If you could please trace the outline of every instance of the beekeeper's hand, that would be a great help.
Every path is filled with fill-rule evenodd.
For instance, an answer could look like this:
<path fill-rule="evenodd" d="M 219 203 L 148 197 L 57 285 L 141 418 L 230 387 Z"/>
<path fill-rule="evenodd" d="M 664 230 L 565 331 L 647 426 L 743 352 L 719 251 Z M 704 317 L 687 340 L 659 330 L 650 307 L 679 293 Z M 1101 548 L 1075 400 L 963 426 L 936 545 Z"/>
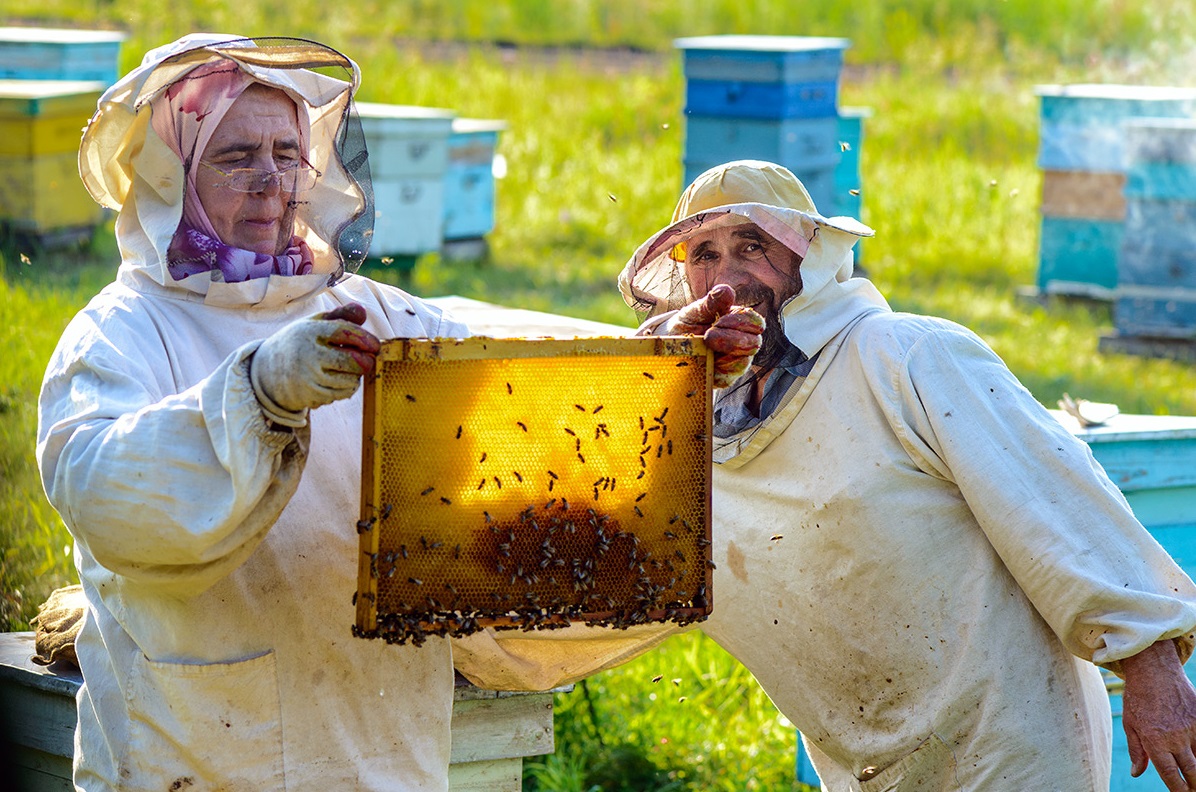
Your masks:
<path fill-rule="evenodd" d="M 699 335 L 714 352 L 714 388 L 725 388 L 744 373 L 761 345 L 765 322 L 763 317 L 751 308 L 734 305 L 735 295 L 733 288 L 725 284 L 720 284 L 711 289 L 706 296 L 678 310 L 665 324 L 663 332 L 669 335 Z"/>
<path fill-rule="evenodd" d="M 304 425 L 307 410 L 351 396 L 356 390 L 363 375 L 372 371 L 380 344 L 378 338 L 360 326 L 366 319 L 366 309 L 358 303 L 350 303 L 333 310 L 291 323 L 264 340 L 250 361 L 250 378 L 256 396 L 267 416 L 279 423 L 290 426 Z"/>

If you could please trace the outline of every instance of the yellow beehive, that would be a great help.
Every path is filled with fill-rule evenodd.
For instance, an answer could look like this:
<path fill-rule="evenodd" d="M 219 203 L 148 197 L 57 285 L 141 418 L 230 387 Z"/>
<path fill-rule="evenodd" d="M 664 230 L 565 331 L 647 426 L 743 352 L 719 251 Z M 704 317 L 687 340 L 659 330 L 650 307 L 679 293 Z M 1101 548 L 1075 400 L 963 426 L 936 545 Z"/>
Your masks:
<path fill-rule="evenodd" d="M 96 109 L 98 98 L 106 86 L 98 82 L 43 80 L 0 80 L 0 223 L 21 231 L 40 234 L 66 228 L 95 227 L 103 218 L 103 213 L 84 188 L 78 172 L 78 151 L 83 128 Z"/>
<path fill-rule="evenodd" d="M 464 340 L 396 340 L 385 343 L 375 375 L 365 387 L 361 536 L 356 635 L 420 643 L 427 634 L 467 634 L 484 626 L 534 628 L 582 620 L 619 627 L 649 620 L 693 621 L 707 616 L 710 606 L 711 353 L 695 338 L 500 339 L 473 338 Z"/>

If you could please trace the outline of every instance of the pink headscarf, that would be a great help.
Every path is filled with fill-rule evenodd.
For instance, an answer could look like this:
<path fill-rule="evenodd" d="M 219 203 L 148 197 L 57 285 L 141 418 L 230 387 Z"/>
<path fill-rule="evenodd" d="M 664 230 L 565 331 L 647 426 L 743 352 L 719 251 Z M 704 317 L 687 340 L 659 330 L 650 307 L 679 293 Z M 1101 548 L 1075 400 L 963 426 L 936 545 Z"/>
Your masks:
<path fill-rule="evenodd" d="M 196 273 L 212 271 L 213 279 L 236 282 L 277 274 L 286 275 L 307 274 L 313 271 L 313 256 L 305 241 L 295 236 L 284 253 L 274 256 L 232 247 L 220 240 L 198 197 L 196 181 L 199 160 L 220 123 L 238 98 L 255 81 L 232 62 L 213 62 L 199 67 L 171 85 L 151 103 L 151 124 L 156 134 L 178 155 L 186 173 L 181 222 L 168 251 L 169 269 L 176 281 Z M 310 132 L 307 114 L 297 109 L 300 149 L 306 157 Z"/>

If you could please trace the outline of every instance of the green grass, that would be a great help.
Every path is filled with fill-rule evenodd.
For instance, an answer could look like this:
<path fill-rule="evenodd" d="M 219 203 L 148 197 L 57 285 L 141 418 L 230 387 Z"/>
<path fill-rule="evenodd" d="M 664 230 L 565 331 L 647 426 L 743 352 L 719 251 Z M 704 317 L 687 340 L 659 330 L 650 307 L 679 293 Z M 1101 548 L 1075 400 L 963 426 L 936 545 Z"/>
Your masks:
<path fill-rule="evenodd" d="M 327 15 L 313 0 L 163 5 L 146 1 L 8 0 L 10 21 L 116 27 L 130 31 L 123 67 L 135 66 L 141 51 L 194 29 L 309 35 L 342 48 L 363 65 L 362 100 L 450 107 L 463 116 L 506 119 L 499 149 L 510 167 L 498 186 L 496 226 L 487 263 L 451 263 L 426 255 L 406 282 L 420 296 L 453 294 L 627 325 L 635 321 L 614 290 L 614 278 L 634 248 L 668 220 L 681 185 L 683 81 L 673 37 L 721 32 L 767 32 L 851 37 L 840 104 L 871 107 L 862 148 L 864 219 L 879 232 L 864 248 L 863 264 L 897 309 L 943 315 L 977 329 L 1043 403 L 1052 406 L 1062 393 L 1118 403 L 1125 412 L 1196 414 L 1196 366 L 1097 352 L 1098 338 L 1113 329 L 1107 306 L 1054 302 L 1045 306 L 1016 298 L 1017 289 L 1035 282 L 1039 224 L 1036 83 L 1090 81 L 1191 84 L 1196 18 L 1188 0 L 1104 1 L 871 0 L 853 4 L 815 0 L 799 4 L 747 0 L 683 5 L 639 0 L 506 2 L 364 2 Z M 794 734 L 741 666 L 696 632 L 557 697 L 557 752 L 528 764 L 527 789 L 785 790 L 793 786 Z M 23 629 L 51 589 L 75 580 L 69 537 L 43 496 L 33 461 L 37 392 L 43 367 L 64 324 L 115 271 L 117 255 L 107 228 L 88 251 L 4 258 L 0 293 L 0 452 L 0 628 Z M 611 52 L 449 46 L 451 41 L 498 40 L 563 47 L 579 44 L 626 48 Z M 404 280 L 397 269 L 372 262 L 366 273 L 391 283 Z M 414 38 L 443 43 L 425 50 L 401 43 Z"/>

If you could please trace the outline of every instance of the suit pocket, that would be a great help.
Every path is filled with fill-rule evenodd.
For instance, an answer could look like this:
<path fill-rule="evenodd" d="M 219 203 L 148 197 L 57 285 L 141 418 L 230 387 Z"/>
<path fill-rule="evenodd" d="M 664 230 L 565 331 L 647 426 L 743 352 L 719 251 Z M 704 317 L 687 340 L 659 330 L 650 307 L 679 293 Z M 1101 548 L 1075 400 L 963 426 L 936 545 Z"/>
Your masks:
<path fill-rule="evenodd" d="M 155 662 L 138 654 L 127 695 L 131 726 L 126 755 L 121 763 L 122 787 L 130 789 L 218 789 L 222 792 L 260 792 L 284 789 L 280 703 L 274 654 L 270 652 L 245 660 L 223 663 L 195 664 Z"/>
<path fill-rule="evenodd" d="M 954 756 L 949 746 L 936 735 L 931 735 L 913 751 L 874 775 L 852 783 L 852 792 L 903 792 L 907 790 L 919 792 L 956 792 L 962 789 L 957 780 Z"/>

